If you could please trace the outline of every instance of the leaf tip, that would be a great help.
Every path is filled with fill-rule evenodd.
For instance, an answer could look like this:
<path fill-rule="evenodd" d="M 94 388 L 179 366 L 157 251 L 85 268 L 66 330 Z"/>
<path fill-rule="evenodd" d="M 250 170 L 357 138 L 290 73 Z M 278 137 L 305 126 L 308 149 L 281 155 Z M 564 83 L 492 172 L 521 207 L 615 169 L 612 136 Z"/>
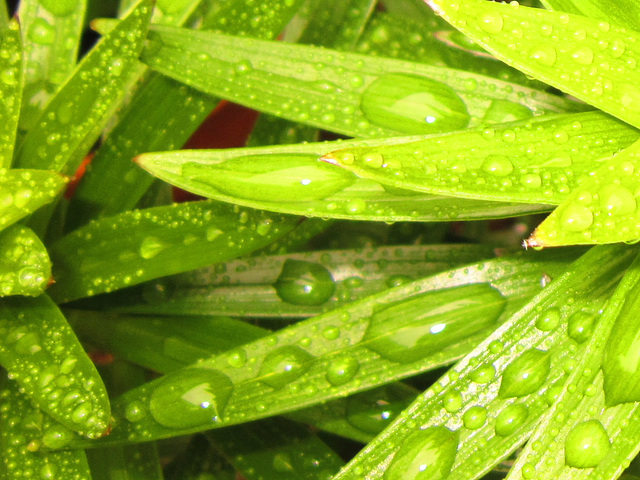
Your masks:
<path fill-rule="evenodd" d="M 340 163 L 337 158 L 333 153 L 328 153 L 319 158 L 319 160 L 333 165 L 340 166 Z"/>

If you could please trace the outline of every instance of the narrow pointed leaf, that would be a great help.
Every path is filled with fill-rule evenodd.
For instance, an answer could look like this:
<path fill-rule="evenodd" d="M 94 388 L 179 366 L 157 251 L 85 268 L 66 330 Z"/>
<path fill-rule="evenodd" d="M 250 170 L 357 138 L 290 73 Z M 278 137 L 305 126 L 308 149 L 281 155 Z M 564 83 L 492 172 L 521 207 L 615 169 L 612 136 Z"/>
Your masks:
<path fill-rule="evenodd" d="M 84 450 L 75 450 L 51 452 L 39 452 L 40 445 L 36 443 L 28 443 L 24 432 L 45 434 L 47 439 L 55 439 L 56 431 L 42 432 L 42 427 L 44 414 L 31 403 L 28 397 L 21 393 L 17 383 L 7 379 L 3 371 L 0 394 L 3 406 L 0 415 L 0 477 L 8 479 L 32 479 L 61 478 L 79 480 L 92 480 Z"/>
<path fill-rule="evenodd" d="M 42 206 L 53 201 L 66 184 L 67 180 L 57 173 L 46 171 L 19 169 L 6 170 L 0 168 L 0 229 L 4 228 L 35 211 Z"/>
<path fill-rule="evenodd" d="M 637 3 L 633 0 L 621 0 L 614 2 L 610 2 L 606 0 L 541 0 L 541 3 L 548 9 L 584 16 L 596 20 L 608 21 L 615 24 L 637 31 L 640 27 L 640 9 Z"/>
<path fill-rule="evenodd" d="M 19 25 L 17 21 L 13 20 L 8 23 L 7 28 L 0 31 L 0 82 L 0 94 L 3 104 L 0 114 L 0 168 L 11 166 L 16 138 L 17 128 L 20 111 L 23 82 L 23 58 L 21 36 Z"/>
<path fill-rule="evenodd" d="M 621 242 L 632 242 L 640 239 L 640 226 L 637 215 L 638 207 L 635 195 L 640 177 L 640 142 L 637 142 L 611 159 L 588 176 L 566 199 L 558 208 L 541 223 L 526 242 L 530 246 L 539 247 L 575 244 L 601 244 Z"/>
<path fill-rule="evenodd" d="M 18 295 L 35 296 L 42 294 L 51 278 L 51 263 L 46 248 L 34 232 L 23 226 L 17 225 L 0 232 L 0 296 Z"/>
<path fill-rule="evenodd" d="M 454 26 L 497 57 L 525 73 L 556 87 L 633 125 L 640 126 L 640 111 L 637 107 L 640 100 L 640 90 L 637 86 L 639 77 L 635 66 L 640 59 L 640 33 L 610 23 L 575 15 L 480 0 L 427 0 L 428 4 Z"/>
<path fill-rule="evenodd" d="M 109 402 L 105 388 L 93 364 L 89 359 L 60 311 L 45 294 L 35 298 L 13 297 L 3 299 L 0 305 L 0 363 L 19 384 L 28 397 L 45 412 L 70 429 L 92 438 L 103 435 L 108 426 L 110 417 Z"/>
<path fill-rule="evenodd" d="M 388 428 L 353 459 L 335 478 L 340 479 L 371 478 L 408 478 L 418 475 L 419 464 L 407 464 L 403 459 L 412 454 L 418 455 L 422 445 L 421 436 L 446 430 L 460 436 L 459 448 L 433 452 L 438 459 L 433 466 L 442 465 L 442 478 L 449 480 L 472 480 L 480 477 L 526 440 L 537 420 L 555 400 L 556 390 L 566 382 L 565 373 L 583 353 L 585 348 L 568 336 L 567 321 L 576 313 L 598 320 L 600 310 L 636 251 L 625 247 L 609 247 L 592 250 L 579 259 L 559 278 L 553 281 L 506 323 L 496 330 L 422 395 Z"/>
<path fill-rule="evenodd" d="M 152 9 L 152 0 L 140 0 L 136 7 L 115 29 L 102 39 L 80 63 L 73 74 L 56 93 L 38 119 L 37 123 L 24 138 L 18 154 L 17 164 L 22 167 L 48 169 L 70 173 L 74 173 L 81 160 L 94 142 L 110 116 L 124 96 L 129 79 L 130 73 L 137 63 L 137 57 L 142 47 Z"/>
<path fill-rule="evenodd" d="M 443 273 L 380 293 L 279 331 L 269 336 L 179 370 L 124 394 L 116 400 L 114 409 L 117 423 L 110 435 L 99 441 L 114 444 L 142 439 L 149 440 L 229 425 L 284 413 L 367 389 L 451 362 L 467 351 L 539 289 L 542 275 L 548 273 L 553 277 L 563 269 L 565 262 L 527 262 L 519 257 L 483 262 Z M 145 413 L 134 421 L 126 420 L 125 412 L 135 404 Z M 176 396 L 193 399 L 193 405 L 208 402 L 206 411 L 177 402 Z M 83 440 L 77 439 L 74 446 L 87 445 Z M 313 335 L 313 342 L 306 341 Z"/>
<path fill-rule="evenodd" d="M 210 201 L 203 201 L 164 206 L 129 212 L 95 221 L 67 235 L 51 246 L 50 251 L 54 265 L 53 275 L 57 282 L 50 288 L 50 293 L 57 301 L 62 302 L 115 290 L 156 278 L 186 271 L 253 251 L 266 245 L 292 229 L 298 221 L 296 217 L 276 215 L 265 212 L 243 209 Z"/>
<path fill-rule="evenodd" d="M 460 71 L 391 59 L 374 58 L 309 46 L 260 41 L 210 33 L 155 26 L 149 33 L 150 44 L 141 57 L 153 69 L 201 90 L 267 113 L 350 136 L 368 137 L 443 132 L 480 124 L 494 100 L 524 106 L 527 115 L 583 110 L 584 106 L 543 92 Z"/>
<path fill-rule="evenodd" d="M 339 146 L 395 143 L 406 141 L 405 136 L 370 141 L 321 143 L 240 149 L 186 151 L 143 154 L 136 161 L 146 170 L 170 183 L 193 193 L 223 201 L 282 213 L 356 220 L 381 221 L 440 221 L 507 217 L 533 212 L 549 211 L 549 207 L 542 205 L 528 205 L 460 199 L 417 193 L 393 187 L 385 188 L 380 183 L 358 178 L 346 172 L 340 173 L 331 173 L 322 167 L 318 167 L 318 160 L 322 154 Z M 327 176 L 332 179 L 330 187 L 321 186 L 316 200 L 308 200 L 304 196 L 291 194 L 288 188 L 282 188 L 285 179 L 299 191 L 305 192 L 305 184 L 317 184 L 326 180 Z M 258 158 L 263 160 L 257 169 L 245 171 L 242 177 L 231 168 L 225 168 L 227 164 L 242 164 L 246 170 Z M 302 168 L 297 169 L 289 168 L 289 158 L 294 159 Z M 271 195 L 271 187 L 283 196 L 275 202 Z M 351 183 L 344 188 L 339 189 L 350 177 Z M 268 186 L 261 182 L 272 181 L 274 185 Z M 221 181 L 220 175 L 224 175 L 225 181 Z"/>
<path fill-rule="evenodd" d="M 543 117 L 526 123 L 516 122 L 490 128 L 481 128 L 437 136 L 413 143 L 343 149 L 324 155 L 321 160 L 343 167 L 361 177 L 387 185 L 433 194 L 508 202 L 559 204 L 587 178 L 591 172 L 621 148 L 626 148 L 638 139 L 640 135 L 638 131 L 600 112 L 589 112 L 583 114 Z"/>
<path fill-rule="evenodd" d="M 66 81 L 76 65 L 87 4 L 87 0 L 75 0 L 71 2 L 44 2 L 37 0 L 22 0 L 19 5 L 18 13 L 24 38 L 25 66 L 25 89 L 23 95 L 23 103 L 20 121 L 20 128 L 23 133 L 31 127 L 54 93 L 57 86 Z"/>

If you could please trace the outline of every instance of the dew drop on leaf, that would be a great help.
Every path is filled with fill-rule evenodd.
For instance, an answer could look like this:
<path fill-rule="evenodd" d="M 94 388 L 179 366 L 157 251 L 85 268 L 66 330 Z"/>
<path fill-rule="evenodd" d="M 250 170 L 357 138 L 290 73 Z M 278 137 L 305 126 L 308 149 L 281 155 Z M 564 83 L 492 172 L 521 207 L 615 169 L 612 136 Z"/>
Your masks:
<path fill-rule="evenodd" d="M 495 376 L 496 372 L 495 367 L 491 364 L 483 364 L 470 373 L 471 380 L 477 383 L 485 384 L 491 381 Z"/>
<path fill-rule="evenodd" d="M 315 358 L 306 351 L 296 346 L 289 345 L 281 347 L 267 354 L 262 363 L 259 373 L 260 381 L 276 389 L 281 388 L 301 377 L 311 366 Z"/>
<path fill-rule="evenodd" d="M 565 443 L 565 461 L 568 466 L 576 468 L 592 468 L 597 466 L 604 458 L 611 447 L 611 444 L 607 432 L 599 420 L 590 420 L 576 425 L 567 435 Z"/>
<path fill-rule="evenodd" d="M 602 188 L 598 194 L 600 201 L 600 203 L 605 213 L 615 216 L 632 214 L 636 210 L 637 206 L 636 200 L 632 192 L 624 186 L 616 185 L 607 185 Z"/>
<path fill-rule="evenodd" d="M 233 390 L 233 384 L 227 376 L 217 370 L 197 368 L 186 368 L 169 374 L 162 378 L 151 394 L 149 404 L 149 410 L 155 421 L 164 426 L 175 428 L 187 428 L 211 424 L 219 420 Z"/>
<path fill-rule="evenodd" d="M 581 232 L 586 230 L 592 225 L 594 216 L 592 210 L 585 206 L 578 204 L 570 204 L 562 212 L 560 216 L 560 224 L 562 229 L 572 232 Z"/>
<path fill-rule="evenodd" d="M 442 480 L 447 477 L 454 463 L 457 451 L 460 434 L 441 426 L 437 426 L 419 430 L 407 437 L 394 457 L 384 475 L 384 480 Z"/>
<path fill-rule="evenodd" d="M 529 410 L 524 404 L 513 404 L 504 408 L 496 418 L 496 422 L 494 427 L 496 434 L 503 437 L 507 437 L 517 431 L 526 421 L 529 414 Z"/>
<path fill-rule="evenodd" d="M 479 406 L 472 406 L 464 412 L 462 419 L 465 427 L 471 430 L 475 430 L 482 427 L 487 419 L 487 411 L 485 407 Z"/>
<path fill-rule="evenodd" d="M 321 305 L 331 298 L 335 290 L 335 283 L 329 271 L 323 266 L 316 263 L 290 259 L 286 259 L 280 274 L 274 285 L 277 295 L 284 301 L 296 305 L 301 305 L 314 306 Z"/>
<path fill-rule="evenodd" d="M 567 333 L 570 338 L 581 344 L 588 340 L 591 336 L 595 328 L 596 318 L 591 314 L 579 310 L 568 318 Z"/>
<path fill-rule="evenodd" d="M 62 17 L 69 15 L 75 11 L 78 7 L 78 0 L 40 0 L 43 7 L 53 14 L 57 16 Z"/>
<path fill-rule="evenodd" d="M 549 373 L 551 364 L 550 359 L 550 355 L 546 352 L 534 348 L 526 351 L 506 368 L 502 375 L 502 382 L 500 387 L 499 396 L 503 398 L 518 397 L 525 396 L 534 392 L 542 386 L 546 380 Z"/>
<path fill-rule="evenodd" d="M 454 413 L 458 411 L 462 408 L 463 403 L 463 399 L 461 393 L 454 389 L 448 391 L 443 397 L 442 403 L 444 408 L 450 413 Z"/>
<path fill-rule="evenodd" d="M 560 311 L 557 307 L 552 307 L 547 310 L 538 316 L 535 322 L 535 327 L 542 331 L 551 331 L 555 329 L 559 324 L 561 316 Z"/>
<path fill-rule="evenodd" d="M 369 392 L 365 392 L 350 396 L 347 400 L 346 415 L 346 419 L 349 424 L 355 428 L 367 433 L 376 434 L 386 428 L 406 406 L 405 402 L 397 401 L 401 399 L 394 397 L 391 388 L 385 388 Z"/>
<path fill-rule="evenodd" d="M 478 23 L 481 29 L 486 32 L 493 34 L 501 32 L 503 28 L 504 22 L 503 16 L 498 12 L 486 12 L 479 17 Z"/>
<path fill-rule="evenodd" d="M 508 176 L 513 170 L 513 165 L 509 158 L 503 155 L 493 154 L 489 154 L 484 160 L 482 164 L 482 169 L 486 172 L 492 175 L 499 177 Z"/>
<path fill-rule="evenodd" d="M 149 236 L 144 238 L 140 246 L 139 251 L 140 256 L 145 259 L 150 259 L 154 257 L 168 246 L 166 243 L 162 242 L 159 238 L 153 236 Z"/>
<path fill-rule="evenodd" d="M 348 356 L 344 356 L 336 359 L 332 360 L 328 367 L 326 378 L 332 385 L 337 386 L 344 385 L 353 379 L 357 373 L 359 368 L 359 363 L 354 357 Z"/>

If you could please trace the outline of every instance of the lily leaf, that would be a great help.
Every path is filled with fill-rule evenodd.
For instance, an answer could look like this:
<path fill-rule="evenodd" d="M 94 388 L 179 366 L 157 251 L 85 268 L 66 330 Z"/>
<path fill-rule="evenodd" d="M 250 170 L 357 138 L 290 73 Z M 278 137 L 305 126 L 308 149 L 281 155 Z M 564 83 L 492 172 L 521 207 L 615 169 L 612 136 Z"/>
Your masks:
<path fill-rule="evenodd" d="M 0 296 L 18 295 L 35 296 L 41 295 L 51 278 L 51 263 L 46 248 L 34 232 L 21 225 L 16 225 L 0 232 Z"/>

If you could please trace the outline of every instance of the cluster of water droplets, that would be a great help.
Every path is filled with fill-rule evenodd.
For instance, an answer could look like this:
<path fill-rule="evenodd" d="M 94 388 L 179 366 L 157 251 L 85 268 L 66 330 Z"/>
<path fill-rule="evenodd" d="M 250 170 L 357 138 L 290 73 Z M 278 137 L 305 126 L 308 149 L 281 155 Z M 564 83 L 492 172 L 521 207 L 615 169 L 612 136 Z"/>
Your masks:
<path fill-rule="evenodd" d="M 2 259 L 0 263 L 0 296 L 5 296 L 18 294 L 25 295 L 38 295 L 44 290 L 46 283 L 50 278 L 51 266 L 44 246 L 34 232 L 23 226 L 13 226 L 0 233 L 0 250 Z"/>

